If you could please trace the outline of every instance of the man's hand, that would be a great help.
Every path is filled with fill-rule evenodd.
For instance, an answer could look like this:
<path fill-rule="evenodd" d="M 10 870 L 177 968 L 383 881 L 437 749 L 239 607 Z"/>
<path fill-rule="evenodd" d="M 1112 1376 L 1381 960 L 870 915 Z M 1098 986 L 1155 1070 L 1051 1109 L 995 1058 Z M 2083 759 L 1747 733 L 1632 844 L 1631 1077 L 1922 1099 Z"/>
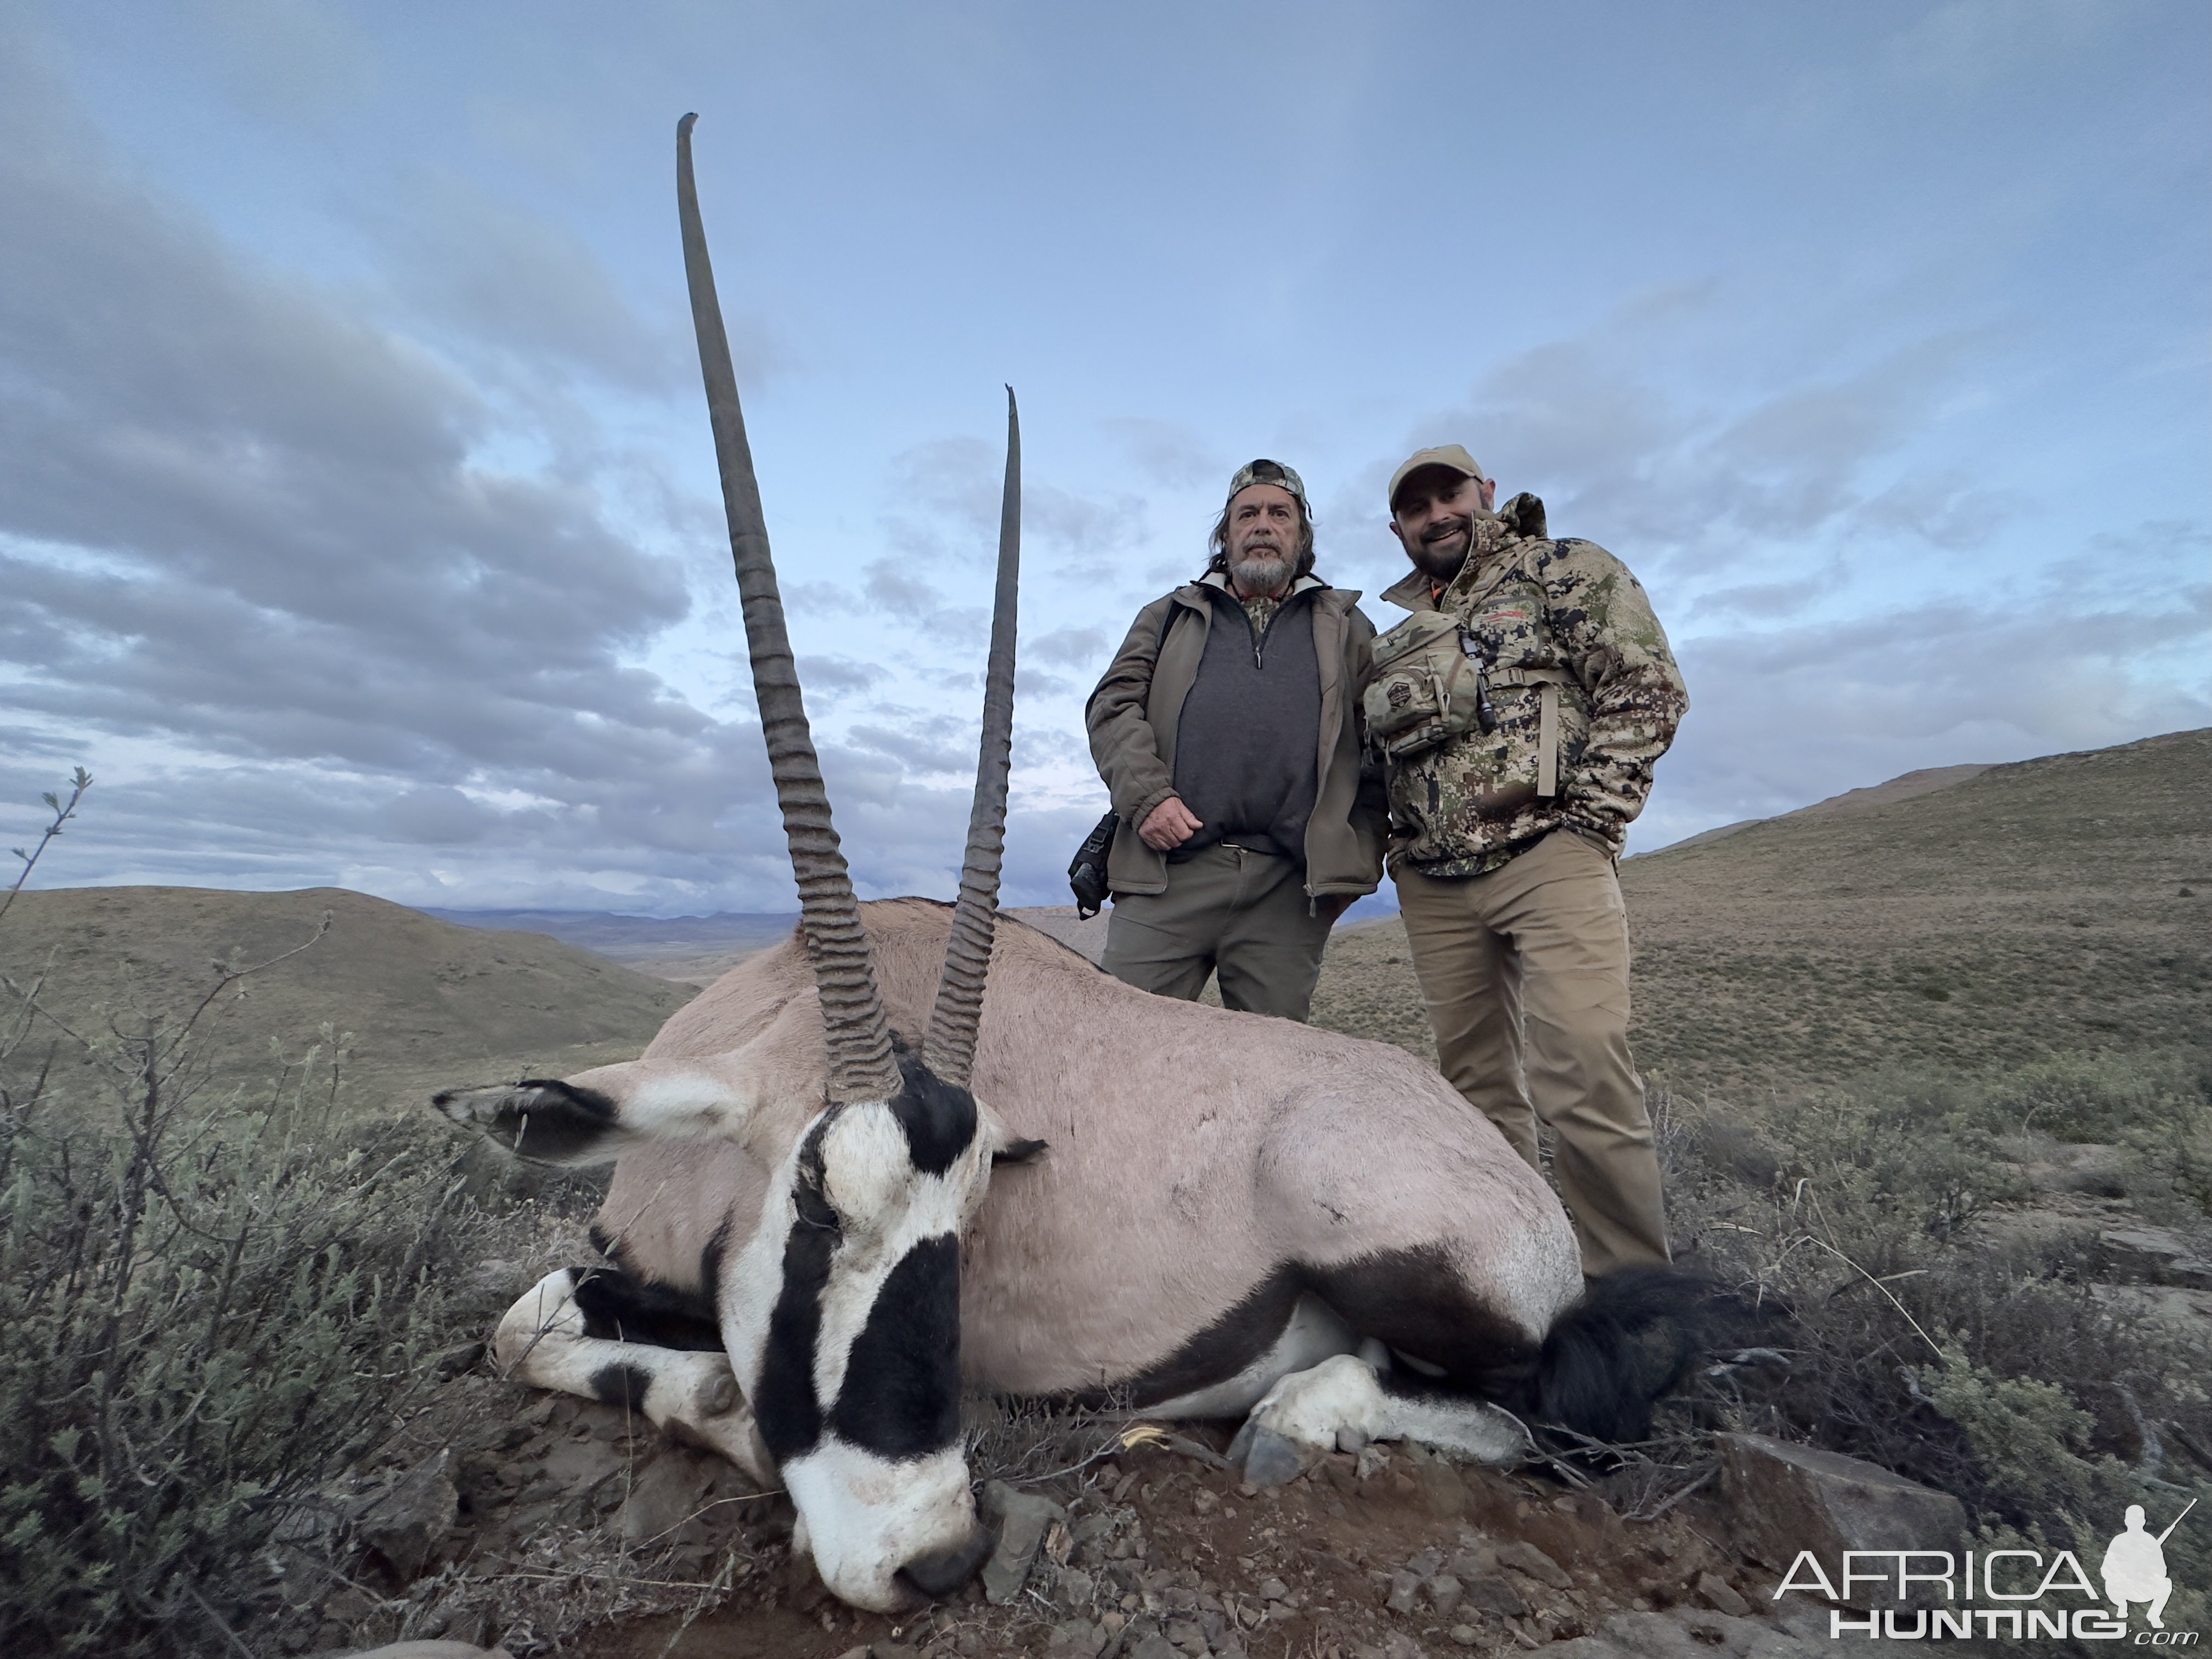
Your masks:
<path fill-rule="evenodd" d="M 1139 827 L 1139 838 L 1152 849 L 1164 853 L 1180 847 L 1202 827 L 1202 823 L 1177 797 L 1170 795 L 1153 810 Z"/>

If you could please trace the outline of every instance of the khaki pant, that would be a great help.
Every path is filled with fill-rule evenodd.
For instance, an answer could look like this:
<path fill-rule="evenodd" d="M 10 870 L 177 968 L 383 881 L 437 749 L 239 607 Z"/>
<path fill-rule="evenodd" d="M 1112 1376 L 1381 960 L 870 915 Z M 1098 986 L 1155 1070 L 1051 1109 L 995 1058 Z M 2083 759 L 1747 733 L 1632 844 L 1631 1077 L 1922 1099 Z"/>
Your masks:
<path fill-rule="evenodd" d="M 1224 1007 L 1305 1021 L 1336 907 L 1328 903 L 1315 916 L 1298 864 L 1286 858 L 1218 843 L 1167 868 L 1168 889 L 1159 895 L 1117 895 L 1109 915 L 1108 939 L 1100 965 L 1127 983 L 1160 994 L 1194 1001 L 1216 970 Z"/>
<path fill-rule="evenodd" d="M 1658 1164 L 1643 1090 L 1627 1045 L 1629 948 L 1625 908 L 1611 859 L 1589 842 L 1561 830 L 1496 870 L 1469 879 L 1434 879 L 1408 870 L 1396 878 L 1404 924 L 1447 1080 L 1492 1121 L 1531 1166 L 1539 1165 L 1538 1119 L 1553 1131 L 1553 1173 L 1577 1233 L 1587 1275 L 1668 1260 Z"/>

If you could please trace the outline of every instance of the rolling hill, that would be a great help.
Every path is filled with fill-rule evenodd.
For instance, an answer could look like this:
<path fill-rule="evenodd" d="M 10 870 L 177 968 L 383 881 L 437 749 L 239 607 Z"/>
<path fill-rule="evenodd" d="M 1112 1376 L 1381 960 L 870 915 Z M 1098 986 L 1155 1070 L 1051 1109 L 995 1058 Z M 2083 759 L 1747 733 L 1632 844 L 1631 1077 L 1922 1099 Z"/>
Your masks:
<path fill-rule="evenodd" d="M 1677 1087 L 1833 1080 L 1899 1065 L 1958 1072 L 2010 1068 L 2061 1053 L 2212 1048 L 2212 730 L 2196 730 L 2106 750 L 1911 777 L 1624 862 L 1621 872 L 1636 951 L 1634 1043 L 1645 1072 Z M 1316 1023 L 1433 1052 L 1401 926 L 1394 920 L 1344 932 L 1332 945 L 1316 1002 Z"/>
<path fill-rule="evenodd" d="M 645 974 L 698 986 L 708 984 L 744 958 L 788 937 L 798 925 L 798 913 L 717 913 L 710 915 L 658 918 L 587 911 L 474 910 L 427 908 L 422 913 L 466 927 L 545 934 Z"/>
<path fill-rule="evenodd" d="M 148 1020 L 184 1017 L 216 981 L 215 959 L 240 965 L 265 962 L 312 938 L 327 912 L 331 930 L 309 947 L 255 975 L 209 1010 L 198 1030 L 212 1086 L 264 1088 L 282 1067 L 271 1048 L 296 1058 L 327 1020 L 356 1035 L 344 1097 L 354 1112 L 415 1109 L 439 1085 L 528 1073 L 560 1074 L 634 1055 L 692 989 L 641 974 L 541 934 L 464 928 L 388 902 L 339 888 L 264 893 L 176 888 L 112 887 L 23 892 L 0 927 L 0 972 L 20 983 L 45 974 L 41 1006 L 78 1032 L 143 1030 Z M 52 1052 L 68 1085 L 73 1047 L 45 1021 L 15 1054 L 13 1088 Z M 11 1024 L 19 1005 L 9 996 L 0 1012 Z"/>

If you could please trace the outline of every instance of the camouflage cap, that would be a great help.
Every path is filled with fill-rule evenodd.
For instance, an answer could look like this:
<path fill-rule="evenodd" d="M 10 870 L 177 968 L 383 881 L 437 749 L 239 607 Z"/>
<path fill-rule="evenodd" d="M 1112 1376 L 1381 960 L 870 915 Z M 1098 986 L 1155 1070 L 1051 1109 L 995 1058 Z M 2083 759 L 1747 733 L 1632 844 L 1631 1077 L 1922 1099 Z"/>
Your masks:
<path fill-rule="evenodd" d="M 1389 482 L 1388 501 L 1394 511 L 1400 488 L 1411 474 L 1425 467 L 1442 467 L 1486 483 L 1489 477 L 1465 447 L 1455 444 L 1422 449 L 1403 462 L 1393 474 Z"/>
<path fill-rule="evenodd" d="M 1233 477 L 1225 500 L 1232 501 L 1242 489 L 1255 484 L 1272 484 L 1285 489 L 1297 499 L 1303 512 L 1310 520 L 1311 510 L 1302 480 L 1297 473 L 1288 466 L 1270 459 L 1257 459 L 1240 468 Z"/>

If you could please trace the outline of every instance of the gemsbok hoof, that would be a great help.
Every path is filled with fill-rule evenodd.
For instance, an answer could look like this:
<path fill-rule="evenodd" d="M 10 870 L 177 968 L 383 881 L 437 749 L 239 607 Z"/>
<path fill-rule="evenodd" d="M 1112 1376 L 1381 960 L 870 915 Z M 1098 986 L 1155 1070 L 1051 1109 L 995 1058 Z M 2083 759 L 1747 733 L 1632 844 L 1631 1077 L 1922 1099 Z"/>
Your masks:
<path fill-rule="evenodd" d="M 700 1417 L 709 1418 L 726 1415 L 735 1408 L 739 1402 L 740 1393 L 732 1374 L 726 1371 L 708 1378 L 702 1383 L 694 1397 L 694 1409 Z"/>

